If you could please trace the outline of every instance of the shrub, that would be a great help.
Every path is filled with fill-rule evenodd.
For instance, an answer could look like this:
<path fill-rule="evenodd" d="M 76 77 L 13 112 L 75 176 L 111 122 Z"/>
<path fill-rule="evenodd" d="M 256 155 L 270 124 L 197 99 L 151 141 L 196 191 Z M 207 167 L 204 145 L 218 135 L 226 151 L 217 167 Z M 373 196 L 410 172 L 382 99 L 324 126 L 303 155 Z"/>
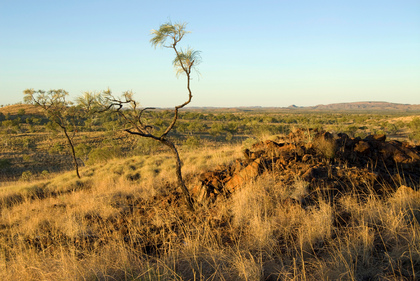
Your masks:
<path fill-rule="evenodd" d="M 200 144 L 200 139 L 198 137 L 194 136 L 192 136 L 188 137 L 185 141 L 185 145 L 189 148 L 195 148 L 199 146 Z"/>
<path fill-rule="evenodd" d="M 344 132 L 346 133 L 352 137 L 354 137 L 358 129 L 358 127 L 354 125 L 350 125 L 349 127 L 348 125 Z"/>
<path fill-rule="evenodd" d="M 51 121 L 49 121 L 45 126 L 46 130 L 51 132 L 54 135 L 58 134 L 59 130 L 59 126 L 55 123 Z"/>
<path fill-rule="evenodd" d="M 30 155 L 25 154 L 25 155 L 22 156 L 23 161 L 25 162 L 29 162 L 31 159 Z"/>
<path fill-rule="evenodd" d="M 258 140 L 253 138 L 248 138 L 242 142 L 242 148 L 245 149 L 249 149 L 253 146 L 252 145 L 258 142 Z"/>
<path fill-rule="evenodd" d="M 398 128 L 396 124 L 388 123 L 385 128 L 386 129 L 386 133 L 389 134 L 394 135 L 398 132 Z"/>
<path fill-rule="evenodd" d="M 218 123 L 213 123 L 209 131 L 209 133 L 213 136 L 217 136 L 221 134 L 223 132 L 224 128 L 222 123 L 220 123 L 216 122 Z"/>
<path fill-rule="evenodd" d="M 85 162 L 88 160 L 89 153 L 91 152 L 92 148 L 92 147 L 84 143 L 81 143 L 76 146 L 75 145 L 76 157 L 77 157 L 81 159 Z"/>
<path fill-rule="evenodd" d="M 225 140 L 226 138 L 226 141 L 230 142 L 233 138 L 233 134 L 231 132 L 227 132 L 226 135 Z"/>
<path fill-rule="evenodd" d="M 44 178 L 48 178 L 50 174 L 47 170 L 43 170 L 41 173 L 41 177 Z"/>
<path fill-rule="evenodd" d="M 22 140 L 22 144 L 23 148 L 28 149 L 36 149 L 36 143 L 34 139 L 30 137 L 24 137 Z"/>
<path fill-rule="evenodd" d="M 408 125 L 412 130 L 418 130 L 416 131 L 420 130 L 420 118 L 417 117 L 413 119 Z"/>
<path fill-rule="evenodd" d="M 413 133 L 409 133 L 408 138 L 409 136 L 409 140 L 415 142 L 415 143 L 419 143 L 420 141 L 420 132 L 411 132 Z"/>
<path fill-rule="evenodd" d="M 31 171 L 24 171 L 21 176 L 21 180 L 26 181 L 30 181 L 33 177 L 33 175 Z"/>
<path fill-rule="evenodd" d="M 17 129 L 19 129 L 19 126 L 16 126 L 12 120 L 7 120 L 7 119 L 4 121 L 2 121 L 2 127 L 4 127 L 7 133 L 10 134 L 15 134 L 17 133 Z"/>
<path fill-rule="evenodd" d="M 142 138 L 138 138 L 134 145 L 135 145 L 134 149 L 131 152 L 132 155 L 148 155 L 154 152 L 159 148 L 159 144 L 155 141 L 152 139 Z"/>
<path fill-rule="evenodd" d="M 63 152 L 64 148 L 64 147 L 61 143 L 55 142 L 57 143 L 54 143 L 52 147 L 49 149 L 49 153 L 57 153 L 59 154 Z"/>
<path fill-rule="evenodd" d="M 334 140 L 332 139 L 327 139 L 323 137 L 319 137 L 314 140 L 313 143 L 315 149 L 326 158 L 329 159 L 333 159 L 335 156 L 336 148 L 336 144 Z"/>

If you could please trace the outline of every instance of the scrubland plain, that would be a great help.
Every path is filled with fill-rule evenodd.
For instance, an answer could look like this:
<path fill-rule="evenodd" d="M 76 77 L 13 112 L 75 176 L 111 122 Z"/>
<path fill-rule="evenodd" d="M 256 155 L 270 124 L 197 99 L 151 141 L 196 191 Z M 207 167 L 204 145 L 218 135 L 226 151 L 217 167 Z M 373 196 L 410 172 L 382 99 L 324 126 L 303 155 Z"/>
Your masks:
<path fill-rule="evenodd" d="M 216 170 L 220 172 L 253 163 L 261 143 L 270 144 L 273 139 L 280 149 L 298 144 L 289 134 L 297 131 L 294 127 L 305 127 L 306 137 L 299 145 L 305 152 L 287 160 L 281 155 L 269 154 L 279 159 L 261 168 L 258 173 L 231 190 L 213 190 L 196 202 L 194 211 L 189 210 L 176 186 L 174 171 L 175 162 L 165 150 L 122 134 L 116 130 L 87 130 L 78 136 L 79 158 L 85 165 L 80 169 L 81 180 L 65 165 L 50 170 L 40 159 L 54 156 L 65 163 L 68 156 L 63 148 L 51 149 L 61 140 L 58 132 L 52 141 L 47 131 L 41 131 L 42 121 L 31 128 L 29 123 L 6 127 L 9 144 L 3 147 L 1 158 L 3 182 L 0 187 L 0 280 L 415 280 L 420 278 L 420 184 L 417 158 L 413 155 L 410 164 L 414 172 L 393 174 L 386 180 L 373 176 L 380 165 L 352 166 L 359 157 L 370 157 L 360 143 L 370 134 L 391 133 L 384 131 L 404 116 L 340 115 L 298 115 L 294 123 L 285 123 L 293 115 L 253 113 L 217 113 L 210 117 L 181 118 L 180 123 L 192 124 L 196 120 L 208 129 L 201 129 L 201 135 L 179 130 L 174 135 L 180 139 L 184 178 L 190 190 L 210 187 L 203 185 L 203 173 Z M 315 136 L 308 127 L 321 127 L 336 135 L 343 129 L 356 144 L 346 163 L 333 142 Z M 393 134 L 395 140 L 409 140 L 408 136 L 416 136 L 415 125 L 407 125 L 416 118 L 412 117 L 405 124 L 399 123 Z M 420 150 L 414 137 L 410 140 L 409 152 Z M 14 177 L 7 177 L 7 171 L 16 168 L 24 172 Z M 409 169 L 404 158 L 394 169 Z M 341 190 L 332 193 L 329 183 L 339 184 Z M 21 144 L 10 140 L 24 138 L 30 142 Z M 103 147 L 115 154 L 100 154 Z M 345 117 L 348 123 L 330 121 Z M 83 153 L 83 142 L 88 144 L 87 152 Z M 237 126 L 228 127 L 228 122 L 237 122 Z M 363 118 L 364 125 L 352 121 Z M 278 137 L 289 141 L 282 145 Z M 259 124 L 268 125 L 262 132 Z M 93 135 L 96 141 L 87 142 Z M 258 118 L 267 118 L 261 124 Z M 223 125 L 221 129 L 212 124 Z"/>

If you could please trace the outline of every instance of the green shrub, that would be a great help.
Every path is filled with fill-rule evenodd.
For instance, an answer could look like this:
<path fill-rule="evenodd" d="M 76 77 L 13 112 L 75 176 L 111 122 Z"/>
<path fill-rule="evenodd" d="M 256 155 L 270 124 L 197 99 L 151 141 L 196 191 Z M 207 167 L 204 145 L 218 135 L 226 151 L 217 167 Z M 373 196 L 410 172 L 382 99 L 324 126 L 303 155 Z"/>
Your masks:
<path fill-rule="evenodd" d="M 49 153 L 54 154 L 54 153 L 61 154 L 64 150 L 64 145 L 63 145 L 60 143 L 57 142 L 53 144 L 53 146 L 49 149 Z"/>
<path fill-rule="evenodd" d="M 48 178 L 50 174 L 47 170 L 43 170 L 41 173 L 41 177 L 44 178 Z"/>
<path fill-rule="evenodd" d="M 21 180 L 26 181 L 30 181 L 33 177 L 33 175 L 31 171 L 24 171 L 21 176 Z"/>
<path fill-rule="evenodd" d="M 226 135 L 225 140 L 226 138 L 226 141 L 230 142 L 233 138 L 233 134 L 231 132 L 227 132 Z"/>
<path fill-rule="evenodd" d="M 257 143 L 258 141 L 257 139 L 253 138 L 249 138 L 245 139 L 242 143 L 242 148 L 245 149 L 250 149 L 252 146 L 253 145 Z"/>
<path fill-rule="evenodd" d="M 223 132 L 224 128 L 223 124 L 217 122 L 212 124 L 210 129 L 209 132 L 212 136 L 217 136 L 221 134 Z"/>
<path fill-rule="evenodd" d="M 349 136 L 354 137 L 358 129 L 358 127 L 354 125 L 349 125 L 351 126 L 347 126 L 347 129 L 346 127 L 344 132 L 348 134 Z"/>
<path fill-rule="evenodd" d="M 416 133 L 416 131 L 414 132 L 409 133 L 408 137 L 409 139 L 410 140 L 416 143 L 416 144 L 419 143 L 420 143 L 420 132 L 417 131 Z"/>
<path fill-rule="evenodd" d="M 25 155 L 22 156 L 23 161 L 25 162 L 29 162 L 31 159 L 30 155 L 25 154 Z"/>
<path fill-rule="evenodd" d="M 413 130 L 419 131 L 420 129 L 420 118 L 416 117 L 417 118 L 412 118 L 414 119 L 410 122 L 409 122 L 408 126 Z"/>
<path fill-rule="evenodd" d="M 17 133 L 17 129 L 19 129 L 19 126 L 15 124 L 14 124 L 13 120 L 4 120 L 6 121 L 2 121 L 2 126 L 6 131 L 9 134 L 15 134 Z"/>
<path fill-rule="evenodd" d="M 187 138 L 184 143 L 188 148 L 195 148 L 199 146 L 200 144 L 200 139 L 198 137 L 194 136 L 191 136 Z"/>
<path fill-rule="evenodd" d="M 59 125 L 54 122 L 50 121 L 45 125 L 45 128 L 46 130 L 51 132 L 54 135 L 58 134 L 59 130 Z"/>
<path fill-rule="evenodd" d="M 81 159 L 85 162 L 88 160 L 89 153 L 91 152 L 92 148 L 92 147 L 84 143 L 81 143 L 76 146 L 75 147 L 75 153 L 76 157 L 80 158 Z"/>

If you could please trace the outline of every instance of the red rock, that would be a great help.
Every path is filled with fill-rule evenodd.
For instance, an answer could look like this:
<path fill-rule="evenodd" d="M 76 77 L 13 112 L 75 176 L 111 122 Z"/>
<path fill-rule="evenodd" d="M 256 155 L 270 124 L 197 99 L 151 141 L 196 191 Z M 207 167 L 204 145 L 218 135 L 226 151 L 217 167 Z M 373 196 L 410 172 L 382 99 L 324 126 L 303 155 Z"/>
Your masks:
<path fill-rule="evenodd" d="M 239 172 L 233 175 L 231 179 L 229 181 L 225 183 L 225 187 L 229 192 L 233 192 L 233 191 L 247 182 L 253 179 L 259 175 L 259 173 L 261 165 L 261 159 L 256 159 L 255 161 L 250 164 L 245 168 Z"/>
<path fill-rule="evenodd" d="M 373 134 L 375 135 L 370 135 L 365 138 L 366 141 L 375 141 L 384 142 L 386 139 L 386 135 L 384 134 Z"/>
<path fill-rule="evenodd" d="M 362 154 L 367 154 L 370 150 L 370 146 L 368 142 L 363 141 L 359 141 L 355 146 L 354 151 L 358 152 Z"/>

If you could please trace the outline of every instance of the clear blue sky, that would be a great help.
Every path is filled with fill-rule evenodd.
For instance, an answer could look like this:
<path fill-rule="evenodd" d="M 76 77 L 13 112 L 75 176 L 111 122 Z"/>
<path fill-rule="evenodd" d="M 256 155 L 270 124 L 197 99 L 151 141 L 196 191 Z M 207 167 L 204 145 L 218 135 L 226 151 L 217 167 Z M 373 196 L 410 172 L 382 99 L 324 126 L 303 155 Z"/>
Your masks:
<path fill-rule="evenodd" d="M 191 106 L 288 106 L 292 104 L 301 106 L 356 101 L 384 101 L 402 103 L 420 104 L 420 1 L 389 0 L 321 1 L 280 0 L 276 1 L 218 1 L 187 0 L 101 1 L 43 1 L 0 0 L 0 105 L 22 101 L 22 91 L 28 88 L 48 90 L 62 88 L 70 92 L 72 98 L 86 91 L 101 91 L 108 87 L 116 94 L 132 89 L 143 106 L 169 107 L 186 101 L 185 79 L 176 77 L 172 66 L 173 54 L 170 49 L 153 49 L 150 44 L 150 31 L 167 21 L 188 23 L 188 29 L 193 32 L 184 38 L 184 45 L 202 51 L 201 76 L 193 76 L 192 87 L 194 96 Z"/>

